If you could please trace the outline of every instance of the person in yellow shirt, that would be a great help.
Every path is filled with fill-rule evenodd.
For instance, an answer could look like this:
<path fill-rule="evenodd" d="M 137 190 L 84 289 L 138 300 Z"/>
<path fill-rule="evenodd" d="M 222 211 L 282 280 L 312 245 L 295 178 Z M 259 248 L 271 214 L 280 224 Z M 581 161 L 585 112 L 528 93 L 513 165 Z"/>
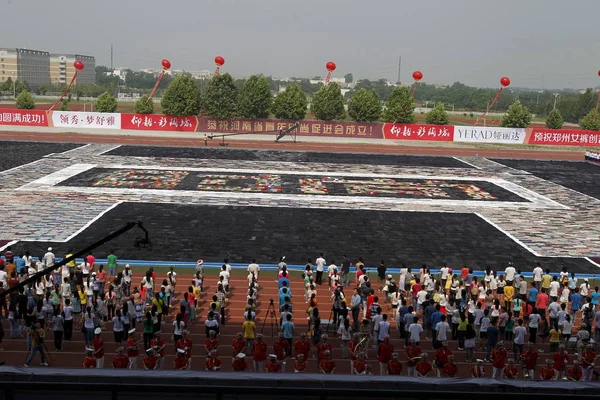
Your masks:
<path fill-rule="evenodd" d="M 504 294 L 505 308 L 509 313 L 511 310 L 512 302 L 514 294 L 514 287 L 511 285 L 506 285 L 504 288 Z"/>
<path fill-rule="evenodd" d="M 546 292 L 548 292 L 550 288 L 550 285 L 553 279 L 551 275 L 550 274 L 550 270 L 546 268 L 545 275 L 542 276 L 542 288 L 546 289 Z"/>
<path fill-rule="evenodd" d="M 252 319 L 252 314 L 248 312 L 247 316 L 247 320 L 243 324 L 242 328 L 245 341 L 246 339 L 246 351 L 251 353 L 255 336 L 256 327 L 255 323 Z"/>
<path fill-rule="evenodd" d="M 549 332 L 549 338 L 550 352 L 553 353 L 557 352 L 560 344 L 560 337 L 562 333 L 560 329 L 558 329 L 558 330 L 553 327 Z"/>
<path fill-rule="evenodd" d="M 81 321 L 80 321 L 83 325 L 83 314 L 87 307 L 87 302 L 88 300 L 86 292 L 80 285 L 77 285 L 77 293 L 79 297 L 80 302 L 81 316 Z"/>

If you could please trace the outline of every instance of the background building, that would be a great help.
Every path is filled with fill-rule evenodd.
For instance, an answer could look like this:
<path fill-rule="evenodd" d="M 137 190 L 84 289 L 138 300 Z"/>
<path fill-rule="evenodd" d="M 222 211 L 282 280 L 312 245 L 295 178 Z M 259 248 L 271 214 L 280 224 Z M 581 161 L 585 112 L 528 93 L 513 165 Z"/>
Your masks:
<path fill-rule="evenodd" d="M 15 48 L 17 49 L 4 49 L 0 48 L 0 82 L 6 80 L 10 77 L 12 79 L 17 79 L 26 81 L 31 90 L 37 90 L 41 84 L 49 82 L 49 75 L 50 53 L 43 51 L 34 50 Z"/>
<path fill-rule="evenodd" d="M 95 83 L 95 58 L 90 56 L 81 55 L 59 54 L 51 54 L 49 60 L 49 82 L 53 84 L 68 84 L 71 80 L 76 71 L 73 65 L 76 60 L 82 61 L 85 67 L 80 73 L 79 71 L 75 84 L 84 84 Z"/>

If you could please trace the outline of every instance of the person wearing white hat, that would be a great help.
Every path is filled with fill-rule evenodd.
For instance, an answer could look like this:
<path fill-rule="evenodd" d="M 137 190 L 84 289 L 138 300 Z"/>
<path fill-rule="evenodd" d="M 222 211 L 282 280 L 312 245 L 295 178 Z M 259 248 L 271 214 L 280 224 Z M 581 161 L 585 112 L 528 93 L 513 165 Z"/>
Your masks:
<path fill-rule="evenodd" d="M 236 372 L 242 372 L 246 370 L 247 366 L 247 364 L 245 360 L 246 355 L 245 354 L 240 352 L 235 357 L 232 363 L 233 370 Z"/>
<path fill-rule="evenodd" d="M 277 355 L 273 354 L 269 354 L 269 362 L 267 363 L 265 368 L 266 372 L 275 373 L 281 372 L 281 365 L 278 361 L 277 359 Z"/>
<path fill-rule="evenodd" d="M 128 331 L 128 337 L 126 343 L 127 356 L 129 357 L 129 369 L 137 369 L 137 366 L 139 354 L 139 348 L 135 333 L 135 328 Z"/>
<path fill-rule="evenodd" d="M 93 339 L 94 355 L 96 359 L 96 369 L 100 369 L 104 367 L 104 341 L 101 336 L 102 331 L 100 327 L 99 327 L 94 330 L 95 338 Z"/>
<path fill-rule="evenodd" d="M 131 294 L 131 285 L 133 274 L 132 272 L 129 264 L 126 264 L 124 270 L 123 269 L 122 282 L 123 291 L 124 296 L 130 296 Z"/>
<path fill-rule="evenodd" d="M 203 264 L 203 260 L 202 259 L 198 259 L 197 261 L 196 268 L 196 272 L 203 274 L 204 270 Z"/>
<path fill-rule="evenodd" d="M 307 368 L 306 361 L 303 353 L 299 353 L 296 357 L 297 357 L 296 361 L 294 365 L 294 373 L 301 373 L 306 372 Z"/>
<path fill-rule="evenodd" d="M 176 344 L 176 348 L 179 350 L 183 350 L 186 352 L 187 364 L 187 369 L 191 369 L 192 357 L 192 345 L 193 345 L 192 341 L 189 337 L 189 334 L 187 330 L 182 331 L 182 338 L 178 340 Z"/>
<path fill-rule="evenodd" d="M 96 360 L 93 354 L 94 354 L 94 349 L 92 348 L 86 347 L 86 357 L 84 358 L 83 365 L 84 368 L 96 368 Z"/>
<path fill-rule="evenodd" d="M 211 350 L 206 360 L 206 365 L 205 367 L 206 371 L 217 371 L 221 369 L 222 363 L 220 359 L 218 358 L 218 354 L 217 350 Z"/>
<path fill-rule="evenodd" d="M 158 362 L 158 357 L 156 356 L 156 352 L 151 348 L 147 349 L 146 350 L 146 355 L 143 360 L 143 365 L 145 370 L 154 370 L 157 368 Z"/>
<path fill-rule="evenodd" d="M 56 259 L 55 255 L 52 251 L 52 247 L 48 247 L 47 253 L 45 253 L 43 257 L 44 263 L 45 268 L 49 268 L 55 265 Z"/>
<path fill-rule="evenodd" d="M 178 349 L 177 350 L 176 357 L 174 360 L 174 369 L 177 370 L 187 370 L 188 368 L 188 359 L 186 356 L 186 350 L 180 348 Z"/>
<path fill-rule="evenodd" d="M 476 378 L 481 378 L 485 377 L 486 371 L 485 372 L 485 367 L 483 365 L 483 361 L 482 359 L 478 359 L 476 360 L 477 364 L 471 368 L 471 377 Z"/>
<path fill-rule="evenodd" d="M 124 369 L 128 368 L 130 362 L 129 357 L 125 355 L 123 347 L 118 347 L 117 350 L 117 355 L 113 357 L 112 364 L 113 369 Z"/>

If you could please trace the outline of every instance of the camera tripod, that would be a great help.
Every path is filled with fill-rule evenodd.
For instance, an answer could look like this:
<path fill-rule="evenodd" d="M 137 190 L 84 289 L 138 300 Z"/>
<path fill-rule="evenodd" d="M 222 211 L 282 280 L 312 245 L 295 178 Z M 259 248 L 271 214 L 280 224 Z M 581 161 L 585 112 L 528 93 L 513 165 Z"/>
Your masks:
<path fill-rule="evenodd" d="M 271 336 L 272 337 L 274 337 L 275 333 L 275 332 L 279 333 L 279 326 L 275 310 L 274 303 L 273 299 L 271 297 L 270 302 L 270 303 L 264 318 L 262 327 L 261 328 L 261 334 L 262 334 L 268 318 L 269 320 L 270 318 Z"/>

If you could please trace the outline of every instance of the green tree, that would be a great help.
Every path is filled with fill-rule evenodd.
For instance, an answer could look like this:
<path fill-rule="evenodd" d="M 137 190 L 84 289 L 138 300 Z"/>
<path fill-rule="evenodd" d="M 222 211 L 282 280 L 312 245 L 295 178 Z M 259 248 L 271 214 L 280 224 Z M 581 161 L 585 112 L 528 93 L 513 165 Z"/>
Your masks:
<path fill-rule="evenodd" d="M 307 97 L 298 84 L 293 84 L 286 87 L 284 91 L 279 93 L 276 97 L 273 104 L 272 111 L 276 118 L 293 120 L 297 121 L 305 119 L 308 103 Z"/>
<path fill-rule="evenodd" d="M 108 92 L 105 92 L 99 96 L 96 102 L 95 108 L 97 112 L 106 113 L 113 113 L 117 111 L 118 104 L 116 99 Z"/>
<path fill-rule="evenodd" d="M 347 73 L 344 77 L 345 83 L 353 83 L 353 74 L 351 73 Z"/>
<path fill-rule="evenodd" d="M 200 89 L 196 84 L 194 80 L 188 76 L 181 75 L 176 77 L 165 90 L 162 97 L 161 104 L 163 112 L 168 115 L 179 116 L 191 116 L 199 114 L 201 107 L 201 93 Z"/>
<path fill-rule="evenodd" d="M 154 112 L 154 104 L 152 100 L 148 101 L 148 95 L 145 95 L 136 101 L 134 108 L 136 114 L 153 114 Z"/>
<path fill-rule="evenodd" d="M 67 111 L 71 110 L 69 108 L 68 102 L 65 98 L 61 103 L 60 108 L 59 106 L 59 111 Z"/>
<path fill-rule="evenodd" d="M 323 87 L 313 95 L 312 100 L 311 109 L 317 119 L 329 121 L 333 120 L 344 119 L 346 116 L 346 112 L 344 106 L 344 99 L 341 93 L 341 89 L 337 83 L 333 82 Z"/>
<path fill-rule="evenodd" d="M 561 129 L 564 123 L 562 115 L 559 109 L 555 109 L 550 112 L 550 113 L 546 120 L 546 124 L 547 128 L 552 129 Z"/>
<path fill-rule="evenodd" d="M 18 79 L 15 81 L 15 85 L 14 90 L 17 95 L 21 94 L 23 92 L 28 91 L 26 92 L 31 92 L 31 91 L 26 81 L 24 80 Z"/>
<path fill-rule="evenodd" d="M 595 120 L 594 118 L 594 111 L 592 108 L 592 110 L 588 112 L 588 114 L 583 117 L 579 122 L 580 127 L 585 130 L 591 130 L 596 131 L 600 130 L 600 119 L 598 115 L 597 115 Z"/>
<path fill-rule="evenodd" d="M 267 118 L 272 106 L 273 100 L 269 86 L 269 83 L 265 77 L 253 75 L 245 81 L 245 82 L 239 96 L 238 115 L 245 118 Z"/>
<path fill-rule="evenodd" d="M 382 111 L 382 106 L 375 90 L 368 91 L 363 88 L 354 93 L 348 103 L 348 113 L 353 120 L 359 122 L 372 122 L 378 120 Z"/>
<path fill-rule="evenodd" d="M 35 108 L 35 103 L 33 98 L 30 92 L 28 91 L 23 91 L 17 96 L 16 101 L 16 107 L 19 109 L 25 109 L 30 110 Z"/>
<path fill-rule="evenodd" d="M 507 128 L 527 128 L 531 122 L 531 114 L 528 108 L 522 105 L 520 101 L 517 100 L 508 107 L 508 111 L 502 117 L 500 121 L 500 126 Z"/>
<path fill-rule="evenodd" d="M 202 107 L 206 115 L 218 118 L 231 118 L 235 116 L 238 108 L 238 92 L 233 79 L 230 74 L 226 73 L 224 74 L 215 75 L 210 81 L 202 97 Z"/>
<path fill-rule="evenodd" d="M 383 113 L 383 119 L 387 122 L 405 124 L 415 123 L 414 110 L 415 106 L 408 88 L 403 86 L 397 86 L 392 91 L 386 104 L 386 108 Z"/>
<path fill-rule="evenodd" d="M 449 117 L 447 113 L 444 108 L 444 103 L 437 103 L 433 109 L 426 114 L 425 118 L 426 124 L 441 125 L 447 125 L 449 122 Z"/>

